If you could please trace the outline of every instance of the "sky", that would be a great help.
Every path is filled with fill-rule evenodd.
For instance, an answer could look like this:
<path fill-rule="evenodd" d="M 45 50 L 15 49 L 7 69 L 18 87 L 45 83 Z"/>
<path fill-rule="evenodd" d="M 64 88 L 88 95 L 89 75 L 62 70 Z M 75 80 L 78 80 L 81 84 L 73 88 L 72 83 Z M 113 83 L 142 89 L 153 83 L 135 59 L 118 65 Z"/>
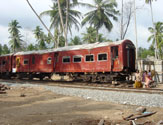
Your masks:
<path fill-rule="evenodd" d="M 32 31 L 36 28 L 35 27 L 39 25 L 46 33 L 46 31 L 32 11 L 25 0 L 1 0 L 0 7 L 0 41 L 1 45 L 8 44 L 9 40 L 8 25 L 12 20 L 17 20 L 22 28 L 21 30 L 21 34 L 25 37 L 22 38 L 27 42 L 28 45 L 29 43 L 36 44 L 35 39 Z M 150 9 L 149 5 L 145 4 L 144 1 L 146 0 L 136 0 L 136 5 L 138 9 L 137 10 L 137 16 L 136 14 L 137 22 L 138 42 L 138 47 L 148 48 L 151 44 L 147 42 L 147 40 L 150 35 L 150 34 L 147 28 L 152 26 L 151 16 Z M 37 12 L 38 13 L 40 13 L 46 10 L 49 10 L 52 5 L 52 1 L 50 0 L 29 0 L 32 5 Z M 120 26 L 119 22 L 113 22 L 114 26 L 111 32 L 109 32 L 104 28 L 100 29 L 100 33 L 103 33 L 105 37 L 114 41 L 119 37 Z M 163 22 L 163 16 L 162 18 L 163 9 L 162 4 L 163 6 L 163 0 L 157 0 L 157 2 L 153 1 L 153 6 L 154 22 L 158 22 L 159 21 Z M 135 45 L 135 32 L 134 27 L 135 29 L 134 22 L 134 18 L 132 18 L 128 31 L 125 38 L 128 39 L 132 40 Z M 68 37 L 69 39 L 74 36 L 77 35 L 81 37 L 82 37 L 82 33 L 86 32 L 86 28 L 88 25 L 85 27 L 81 28 L 81 30 L 80 31 L 76 31 L 72 26 L 72 34 L 73 32 L 72 37 L 69 33 Z M 49 17 L 44 17 L 42 18 L 46 25 L 49 27 L 50 23 L 50 21 Z M 79 9 L 83 14 L 89 11 L 87 8 L 80 7 L 76 9 Z M 118 4 L 118 8 L 120 11 L 121 7 L 121 1 L 123 0 L 116 0 Z M 79 0 L 82 2 L 87 2 L 92 3 L 92 0 Z M 124 0 L 124 2 L 131 1 L 133 0 Z"/>

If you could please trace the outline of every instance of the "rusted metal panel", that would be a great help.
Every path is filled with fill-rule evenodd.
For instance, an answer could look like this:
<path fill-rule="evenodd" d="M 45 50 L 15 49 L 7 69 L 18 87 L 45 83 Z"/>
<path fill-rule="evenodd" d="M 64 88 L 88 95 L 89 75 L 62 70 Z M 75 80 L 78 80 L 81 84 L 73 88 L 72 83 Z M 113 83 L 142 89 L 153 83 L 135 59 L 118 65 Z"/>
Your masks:
<path fill-rule="evenodd" d="M 11 65 L 11 60 L 12 56 L 11 55 L 7 55 L 5 56 L 1 56 L 0 59 L 0 72 L 2 73 L 11 72 L 11 68 L 12 70 Z"/>
<path fill-rule="evenodd" d="M 13 65 L 12 67 L 16 69 L 16 72 L 32 72 L 30 73 L 34 72 L 49 73 L 54 71 L 54 61 L 53 57 L 54 59 L 53 53 L 46 53 L 44 54 L 34 54 L 26 55 L 28 54 L 24 55 L 18 55 L 14 56 L 13 61 Z"/>

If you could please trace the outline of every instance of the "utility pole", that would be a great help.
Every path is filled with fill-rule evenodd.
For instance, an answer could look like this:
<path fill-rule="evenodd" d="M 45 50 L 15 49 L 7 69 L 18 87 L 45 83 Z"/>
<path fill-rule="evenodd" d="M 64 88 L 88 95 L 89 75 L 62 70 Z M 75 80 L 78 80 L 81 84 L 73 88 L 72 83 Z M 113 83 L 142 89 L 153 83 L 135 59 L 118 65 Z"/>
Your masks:
<path fill-rule="evenodd" d="M 136 61 L 138 58 L 138 46 L 137 33 L 137 28 L 136 15 L 136 4 L 135 0 L 134 1 L 134 11 L 135 23 L 135 31 L 136 43 Z"/>
<path fill-rule="evenodd" d="M 122 4 L 121 15 L 121 36 L 120 37 L 122 41 L 123 38 L 123 0 L 122 0 Z"/>

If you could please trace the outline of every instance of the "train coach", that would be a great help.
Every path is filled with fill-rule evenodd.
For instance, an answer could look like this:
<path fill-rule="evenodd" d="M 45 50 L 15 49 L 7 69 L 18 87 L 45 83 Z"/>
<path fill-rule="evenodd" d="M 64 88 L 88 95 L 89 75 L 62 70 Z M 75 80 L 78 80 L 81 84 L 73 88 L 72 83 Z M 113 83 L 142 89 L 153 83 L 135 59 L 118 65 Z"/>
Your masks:
<path fill-rule="evenodd" d="M 88 44 L 73 46 L 64 47 L 60 48 L 41 51 L 20 52 L 13 54 L 9 56 L 0 56 L 1 67 L 0 72 L 1 72 L 1 76 L 5 75 L 16 76 L 20 78 L 27 77 L 31 79 L 35 77 L 42 79 L 47 76 L 49 77 L 53 74 L 66 75 L 70 76 L 73 80 L 82 79 L 83 81 L 100 82 L 107 82 L 113 80 L 123 79 L 124 80 L 129 73 L 135 71 L 135 47 L 133 43 L 129 40 L 121 40 L 123 41 L 111 42 L 106 42 L 100 43 Z M 4 58 L 7 58 L 10 63 L 6 63 L 6 71 L 4 64 Z M 7 68 L 9 64 L 9 71 Z"/>
<path fill-rule="evenodd" d="M 77 79 L 82 79 L 83 81 L 102 82 L 106 82 L 119 79 L 124 80 L 130 73 L 135 71 L 135 47 L 133 43 L 129 40 L 121 40 L 123 41 L 111 42 L 105 42 L 101 43 L 87 44 L 69 47 L 60 48 L 55 50 L 55 58 L 54 56 L 55 62 L 55 73 L 57 73 L 61 75 L 66 74 L 73 78 L 74 80 Z"/>

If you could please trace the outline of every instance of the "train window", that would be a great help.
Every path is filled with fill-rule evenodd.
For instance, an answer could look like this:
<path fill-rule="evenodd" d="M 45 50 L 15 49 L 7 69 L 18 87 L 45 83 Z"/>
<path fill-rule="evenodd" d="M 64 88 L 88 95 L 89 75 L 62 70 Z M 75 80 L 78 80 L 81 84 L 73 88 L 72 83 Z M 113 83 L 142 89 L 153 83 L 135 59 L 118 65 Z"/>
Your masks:
<path fill-rule="evenodd" d="M 35 56 L 32 56 L 32 64 L 35 64 Z"/>
<path fill-rule="evenodd" d="M 24 59 L 24 65 L 28 65 L 29 61 L 28 59 Z"/>
<path fill-rule="evenodd" d="M 83 57 L 79 55 L 77 56 L 73 56 L 73 61 L 74 63 L 78 63 L 81 62 L 81 57 Z"/>
<path fill-rule="evenodd" d="M 52 59 L 51 58 L 50 56 L 47 60 L 47 64 L 51 64 Z"/>
<path fill-rule="evenodd" d="M 6 63 L 6 61 L 4 59 L 2 62 L 2 65 L 5 65 Z"/>
<path fill-rule="evenodd" d="M 70 56 L 65 56 L 63 57 L 62 58 L 62 62 L 65 63 L 69 63 L 70 61 Z"/>
<path fill-rule="evenodd" d="M 106 61 L 107 59 L 107 54 L 105 53 L 101 54 L 98 54 L 98 61 Z"/>
<path fill-rule="evenodd" d="M 94 61 L 94 55 L 87 55 L 86 54 L 85 59 L 86 62 L 90 62 Z"/>

